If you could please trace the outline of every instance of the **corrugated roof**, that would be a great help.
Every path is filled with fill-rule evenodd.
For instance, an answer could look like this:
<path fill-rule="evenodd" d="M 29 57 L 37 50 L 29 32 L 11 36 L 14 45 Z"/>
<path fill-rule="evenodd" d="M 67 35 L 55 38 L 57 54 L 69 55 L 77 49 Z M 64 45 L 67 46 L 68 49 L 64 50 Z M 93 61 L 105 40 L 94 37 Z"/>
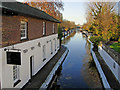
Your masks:
<path fill-rule="evenodd" d="M 60 21 L 54 18 L 43 11 L 40 10 L 36 8 L 34 8 L 28 5 L 18 2 L 2 2 L 2 8 L 9 10 L 11 10 L 18 13 L 25 15 L 32 16 L 37 18 L 46 20 L 58 23 L 60 23 Z"/>

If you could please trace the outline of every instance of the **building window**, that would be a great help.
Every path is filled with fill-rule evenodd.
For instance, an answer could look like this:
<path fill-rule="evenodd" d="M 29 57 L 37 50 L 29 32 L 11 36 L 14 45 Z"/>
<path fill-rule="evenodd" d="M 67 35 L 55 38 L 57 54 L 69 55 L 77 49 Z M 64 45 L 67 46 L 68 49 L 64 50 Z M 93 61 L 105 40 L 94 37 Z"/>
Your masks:
<path fill-rule="evenodd" d="M 57 48 L 59 48 L 59 39 L 57 39 Z"/>
<path fill-rule="evenodd" d="M 53 22 L 53 33 L 55 33 L 55 24 Z"/>
<path fill-rule="evenodd" d="M 114 70 L 116 66 L 114 62 L 113 66 Z"/>
<path fill-rule="evenodd" d="M 47 34 L 46 33 L 46 24 L 47 23 L 43 22 L 43 35 Z"/>
<path fill-rule="evenodd" d="M 56 38 L 55 40 L 55 52 L 56 50 Z"/>
<path fill-rule="evenodd" d="M 53 45 L 51 40 L 51 55 L 53 52 Z"/>
<path fill-rule="evenodd" d="M 19 79 L 19 68 L 16 64 L 14 67 L 13 65 L 13 80 L 15 84 Z"/>
<path fill-rule="evenodd" d="M 30 59 L 30 67 L 31 71 L 30 69 L 31 73 L 31 79 L 34 74 L 34 56 L 31 56 Z"/>
<path fill-rule="evenodd" d="M 20 26 L 21 32 L 21 39 L 26 39 L 27 37 L 27 22 L 23 21 L 21 21 L 21 28 Z"/>
<path fill-rule="evenodd" d="M 43 49 L 43 61 L 47 60 L 46 59 L 46 46 L 44 44 Z"/>

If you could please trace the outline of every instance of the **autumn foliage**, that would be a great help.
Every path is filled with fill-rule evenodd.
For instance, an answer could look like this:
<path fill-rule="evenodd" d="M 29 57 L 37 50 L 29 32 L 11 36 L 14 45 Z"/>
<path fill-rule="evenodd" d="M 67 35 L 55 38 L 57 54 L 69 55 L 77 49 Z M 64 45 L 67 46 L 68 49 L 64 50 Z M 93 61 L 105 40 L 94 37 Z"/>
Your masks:
<path fill-rule="evenodd" d="M 93 34 L 97 34 L 97 35 L 102 37 L 106 42 L 110 41 L 111 39 L 114 40 L 118 40 L 120 37 L 119 38 L 120 34 L 120 28 L 119 19 L 119 15 L 116 13 L 118 12 L 117 9 L 117 4 L 119 3 L 111 2 L 90 2 L 92 3 L 88 3 L 87 19 L 87 23 L 83 25 L 83 29 L 85 29 L 89 31 L 95 33 Z"/>
<path fill-rule="evenodd" d="M 63 6 L 63 2 L 60 0 L 31 0 L 27 1 L 29 0 L 24 0 L 24 4 L 25 3 L 31 6 L 39 9 L 43 11 L 44 11 L 51 16 L 52 16 L 57 19 L 61 21 L 62 19 L 62 13 L 59 11 L 64 10 Z"/>
<path fill-rule="evenodd" d="M 69 30 L 71 28 L 76 28 L 75 22 L 66 20 L 63 20 L 63 17 L 61 12 L 60 11 L 64 10 L 64 6 L 63 8 L 64 5 L 62 1 L 63 0 L 24 0 L 24 4 L 25 3 L 31 6 L 39 9 L 43 11 L 44 11 L 51 16 L 52 16 L 57 19 L 61 21 L 60 28 L 64 28 L 65 30 Z"/>
<path fill-rule="evenodd" d="M 61 23 L 60 27 L 65 29 L 66 31 L 73 28 L 76 28 L 76 26 L 75 22 L 66 20 L 63 20 Z"/>

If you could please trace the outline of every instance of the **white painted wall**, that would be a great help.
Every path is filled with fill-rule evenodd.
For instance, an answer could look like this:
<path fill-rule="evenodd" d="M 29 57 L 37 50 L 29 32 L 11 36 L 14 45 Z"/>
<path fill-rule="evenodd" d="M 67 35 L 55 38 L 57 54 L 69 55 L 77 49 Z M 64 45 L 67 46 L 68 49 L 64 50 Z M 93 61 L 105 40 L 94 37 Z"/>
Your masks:
<path fill-rule="evenodd" d="M 118 65 L 118 63 L 114 60 L 113 59 L 105 50 L 100 47 L 99 48 L 99 52 L 102 57 L 112 72 L 116 78 L 119 82 L 120 84 L 120 65 Z M 114 65 L 115 63 L 115 68 L 113 67 Z"/>
<path fill-rule="evenodd" d="M 2 48 L 1 50 L 2 44 L 1 46 L 2 42 L 2 15 L 0 15 L 0 90 L 1 88 L 1 83 L 2 75 L 1 77 L 2 73 L 1 70 L 2 72 L 2 61 L 1 63 L 2 59 Z M 2 4 L 0 1 L 0 6 Z M 0 13 L 2 13 L 1 10 Z"/>
<path fill-rule="evenodd" d="M 51 46 L 50 42 L 46 42 L 51 40 L 53 41 L 53 46 L 54 44 L 54 40 L 53 40 L 55 37 L 57 44 L 55 45 L 59 47 L 59 40 L 57 39 L 58 35 L 59 34 L 55 34 L 53 35 L 52 35 L 44 37 L 34 40 L 29 41 L 22 43 L 14 45 L 15 49 L 21 49 L 21 57 L 22 55 L 21 65 L 19 67 L 20 74 L 20 78 L 21 82 L 17 85 L 14 88 L 21 88 L 29 81 L 30 77 L 30 57 L 33 56 L 34 56 L 34 75 L 51 59 L 57 52 L 60 49 L 56 47 L 56 52 L 54 46 L 53 47 L 53 53 L 51 56 L 50 48 L 50 44 Z M 2 72 L 2 81 L 1 79 L 2 83 L 2 88 L 13 88 L 13 87 L 14 82 L 13 81 L 13 65 L 11 65 L 7 64 L 6 55 L 6 51 L 4 51 L 4 48 L 5 48 L 9 49 L 13 47 L 11 46 L 7 47 L 6 47 L 2 48 L 2 54 L 3 58 L 1 59 L 0 57 L 0 62 L 2 65 L 2 71 L 1 70 L 0 72 Z M 46 59 L 43 63 L 43 52 L 42 54 L 43 49 L 43 45 L 46 45 Z M 26 49 L 29 51 L 26 53 L 22 52 Z M 41 47 L 38 46 L 39 41 L 41 43 Z M 36 47 L 32 50 L 31 51 L 31 47 Z"/>
<path fill-rule="evenodd" d="M 2 76 L 2 49 L 0 47 L 0 88 L 1 90 L 1 86 Z"/>

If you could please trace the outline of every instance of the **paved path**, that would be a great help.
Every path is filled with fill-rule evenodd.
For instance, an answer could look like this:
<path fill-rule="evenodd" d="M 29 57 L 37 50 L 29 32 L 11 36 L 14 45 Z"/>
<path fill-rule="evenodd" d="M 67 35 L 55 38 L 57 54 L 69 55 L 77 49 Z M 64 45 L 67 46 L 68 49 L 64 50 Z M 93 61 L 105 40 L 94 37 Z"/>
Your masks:
<path fill-rule="evenodd" d="M 22 90 L 31 89 L 37 89 L 38 90 L 40 87 L 44 82 L 51 71 L 57 62 L 66 50 L 66 47 L 62 46 L 61 48 L 55 56 L 42 68 L 32 79 L 30 83 L 29 81 L 22 89 Z"/>

